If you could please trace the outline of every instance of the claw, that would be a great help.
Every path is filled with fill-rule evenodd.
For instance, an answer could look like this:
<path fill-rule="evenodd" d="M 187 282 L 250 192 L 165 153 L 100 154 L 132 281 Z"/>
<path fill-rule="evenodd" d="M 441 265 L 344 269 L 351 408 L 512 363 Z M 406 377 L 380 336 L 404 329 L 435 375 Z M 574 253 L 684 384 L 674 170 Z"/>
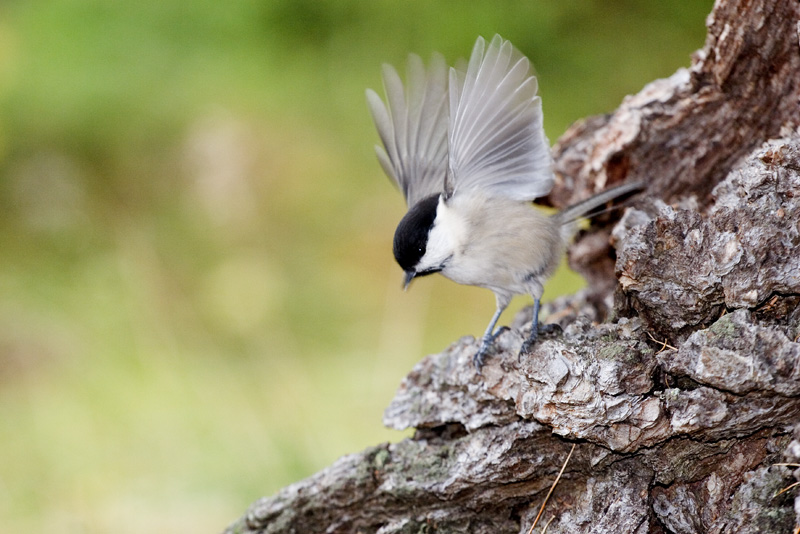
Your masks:
<path fill-rule="evenodd" d="M 481 342 L 481 346 L 472 358 L 472 363 L 475 367 L 475 371 L 479 374 L 481 374 L 481 369 L 486 361 L 486 353 L 489 352 L 489 348 L 492 340 L 487 341 L 485 337 Z"/>
<path fill-rule="evenodd" d="M 531 332 L 530 337 L 525 340 L 522 345 L 520 351 L 518 355 L 518 362 L 521 363 L 523 355 L 529 355 L 533 347 L 538 340 L 538 329 Z"/>
<path fill-rule="evenodd" d="M 476 369 L 476 374 L 481 375 L 481 370 L 484 364 L 485 356 L 486 351 L 481 348 L 473 357 L 473 364 Z"/>
<path fill-rule="evenodd" d="M 486 357 L 493 342 L 496 336 L 486 335 L 482 339 L 482 341 L 479 349 L 473 357 L 473 363 L 476 369 L 477 374 L 481 375 L 481 370 L 485 362 Z"/>

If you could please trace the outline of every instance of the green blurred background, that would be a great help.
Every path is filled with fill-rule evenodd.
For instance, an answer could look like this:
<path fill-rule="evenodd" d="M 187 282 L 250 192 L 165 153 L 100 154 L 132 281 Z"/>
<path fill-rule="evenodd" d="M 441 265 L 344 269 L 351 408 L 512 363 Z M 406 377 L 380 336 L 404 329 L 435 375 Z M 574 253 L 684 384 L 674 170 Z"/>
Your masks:
<path fill-rule="evenodd" d="M 381 414 L 403 376 L 426 353 L 437 352 L 462 335 L 481 334 L 494 308 L 492 293 L 432 277 L 420 280 L 405 294 L 391 254 L 391 237 L 405 205 L 380 170 L 371 148 L 377 139 L 364 100 L 365 87 L 380 88 L 381 62 L 403 65 L 408 52 L 442 51 L 450 62 L 468 55 L 477 35 L 503 34 L 534 61 L 539 75 L 547 132 L 553 141 L 577 118 L 613 110 L 625 96 L 689 63 L 689 53 L 702 46 L 711 1 L 421 1 L 355 0 L 193 1 L 5 0 L 0 8 L 0 532 L 216 532 L 240 515 L 251 501 L 319 470 L 343 454 L 404 435 L 381 428 Z M 575 289 L 581 282 L 563 270 L 546 290 L 547 298 Z M 519 298 L 504 320 L 528 301 Z"/>

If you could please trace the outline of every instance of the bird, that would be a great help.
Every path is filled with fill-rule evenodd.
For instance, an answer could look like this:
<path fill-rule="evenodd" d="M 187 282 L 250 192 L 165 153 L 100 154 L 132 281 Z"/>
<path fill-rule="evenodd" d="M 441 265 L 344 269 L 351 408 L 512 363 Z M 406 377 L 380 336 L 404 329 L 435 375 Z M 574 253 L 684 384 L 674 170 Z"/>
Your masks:
<path fill-rule="evenodd" d="M 555 179 L 549 142 L 544 132 L 541 100 L 529 60 L 508 41 L 497 35 L 488 43 L 478 36 L 465 69 L 448 67 L 442 55 L 434 52 L 427 68 L 421 58 L 413 53 L 409 56 L 405 86 L 394 67 L 384 64 L 382 74 L 386 102 L 371 88 L 365 96 L 381 142 L 375 148 L 381 168 L 403 193 L 409 209 L 396 228 L 393 243 L 394 258 L 404 272 L 404 290 L 416 278 L 438 273 L 459 284 L 488 288 L 495 294 L 496 308 L 472 361 L 479 375 L 492 345 L 502 329 L 494 330 L 500 317 L 515 295 L 530 295 L 534 301 L 531 332 L 520 348 L 519 359 L 528 354 L 549 325 L 539 326 L 538 317 L 545 281 L 552 275 L 577 227 L 576 220 L 615 198 L 642 188 L 642 183 L 626 183 L 600 193 L 550 216 L 534 206 L 531 202 L 550 193 Z"/>

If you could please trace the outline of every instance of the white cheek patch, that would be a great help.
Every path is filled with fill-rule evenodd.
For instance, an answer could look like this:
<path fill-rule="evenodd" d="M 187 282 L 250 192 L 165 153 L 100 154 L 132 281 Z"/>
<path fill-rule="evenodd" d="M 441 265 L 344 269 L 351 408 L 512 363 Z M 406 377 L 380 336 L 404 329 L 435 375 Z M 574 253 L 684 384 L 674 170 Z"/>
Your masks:
<path fill-rule="evenodd" d="M 418 265 L 417 269 L 419 272 L 434 268 L 439 268 L 446 259 L 452 255 L 453 248 L 449 238 L 438 224 L 431 229 L 425 253 Z"/>
<path fill-rule="evenodd" d="M 465 224 L 462 218 L 450 208 L 440 199 L 434 224 L 429 234 L 425 253 L 418 264 L 417 270 L 421 272 L 430 269 L 441 269 L 445 261 L 453 257 L 465 234 Z"/>

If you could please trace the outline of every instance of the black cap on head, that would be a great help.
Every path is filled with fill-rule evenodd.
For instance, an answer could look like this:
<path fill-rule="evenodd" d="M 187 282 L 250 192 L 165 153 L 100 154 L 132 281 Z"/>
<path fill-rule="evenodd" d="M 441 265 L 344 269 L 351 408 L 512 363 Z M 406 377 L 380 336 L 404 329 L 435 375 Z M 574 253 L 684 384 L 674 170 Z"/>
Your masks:
<path fill-rule="evenodd" d="M 406 272 L 413 271 L 420 260 L 425 255 L 430 230 L 435 221 L 439 195 L 437 194 L 421 200 L 412 207 L 399 223 L 395 233 L 393 249 L 396 261 Z"/>

